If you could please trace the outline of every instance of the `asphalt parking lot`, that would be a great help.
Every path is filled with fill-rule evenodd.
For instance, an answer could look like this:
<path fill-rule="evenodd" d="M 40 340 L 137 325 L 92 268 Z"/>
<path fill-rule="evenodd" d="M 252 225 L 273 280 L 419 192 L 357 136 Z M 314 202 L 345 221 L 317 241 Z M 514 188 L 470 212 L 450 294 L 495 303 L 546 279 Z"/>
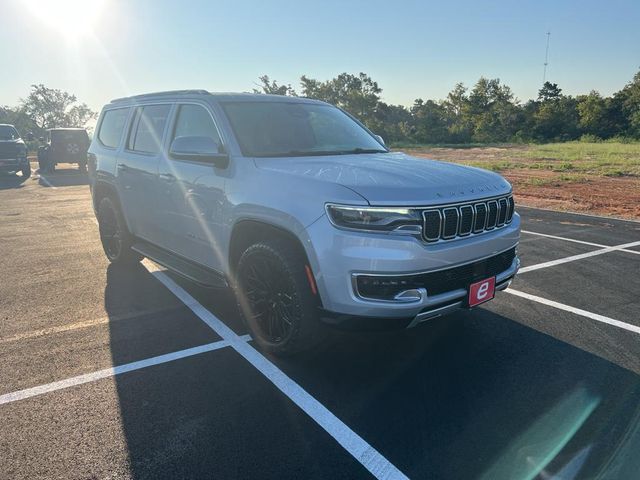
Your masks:
<path fill-rule="evenodd" d="M 523 270 L 511 288 L 483 307 L 431 321 L 413 330 L 387 333 L 332 333 L 324 346 L 302 357 L 284 360 L 261 355 L 248 340 L 229 292 L 203 289 L 165 272 L 147 261 L 128 270 L 109 265 L 101 249 L 85 176 L 69 168 L 44 177 L 0 179 L 0 479 L 65 478 L 427 478 L 431 479 L 638 478 L 640 433 L 640 223 L 519 207 L 524 226 L 520 247 Z"/>

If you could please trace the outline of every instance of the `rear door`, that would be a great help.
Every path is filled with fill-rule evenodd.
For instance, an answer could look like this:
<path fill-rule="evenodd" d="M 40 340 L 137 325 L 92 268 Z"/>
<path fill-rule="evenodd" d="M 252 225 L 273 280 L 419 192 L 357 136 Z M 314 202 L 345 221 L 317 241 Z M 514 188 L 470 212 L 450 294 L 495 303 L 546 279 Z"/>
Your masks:
<path fill-rule="evenodd" d="M 213 164 L 174 159 L 168 152 L 173 139 L 182 136 L 207 136 L 212 138 L 220 145 L 224 145 L 213 115 L 207 104 L 193 103 L 181 103 L 176 105 L 174 119 L 167 145 L 167 152 L 162 158 L 159 165 L 158 196 L 159 225 L 163 230 L 160 245 L 186 258 L 216 270 L 221 270 L 223 252 L 219 246 L 222 230 L 222 213 L 225 200 L 224 190 L 226 170 L 217 168 Z"/>
<path fill-rule="evenodd" d="M 157 215 L 157 180 L 158 166 L 162 153 L 162 146 L 172 105 L 168 103 L 143 105 L 136 107 L 126 140 L 124 149 L 118 160 L 117 167 L 117 180 L 122 201 L 130 230 L 136 236 L 152 241 L 158 236 Z"/>

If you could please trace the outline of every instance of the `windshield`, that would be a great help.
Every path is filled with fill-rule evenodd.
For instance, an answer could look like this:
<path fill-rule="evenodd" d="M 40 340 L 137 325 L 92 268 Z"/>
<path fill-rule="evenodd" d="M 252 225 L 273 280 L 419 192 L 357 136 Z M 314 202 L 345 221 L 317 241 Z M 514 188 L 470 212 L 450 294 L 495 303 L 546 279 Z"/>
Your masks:
<path fill-rule="evenodd" d="M 74 142 L 89 143 L 88 135 L 85 130 L 71 131 L 59 130 L 51 131 L 51 140 L 54 142 Z"/>
<path fill-rule="evenodd" d="M 17 131 L 13 126 L 5 125 L 0 125 L 0 140 L 16 140 L 20 138 L 20 136 Z"/>
<path fill-rule="evenodd" d="M 341 110 L 332 106 L 319 104 L 283 102 L 260 102 L 236 102 L 223 104 L 224 108 L 244 155 L 258 157 L 321 155 L 388 152 L 369 132 Z"/>

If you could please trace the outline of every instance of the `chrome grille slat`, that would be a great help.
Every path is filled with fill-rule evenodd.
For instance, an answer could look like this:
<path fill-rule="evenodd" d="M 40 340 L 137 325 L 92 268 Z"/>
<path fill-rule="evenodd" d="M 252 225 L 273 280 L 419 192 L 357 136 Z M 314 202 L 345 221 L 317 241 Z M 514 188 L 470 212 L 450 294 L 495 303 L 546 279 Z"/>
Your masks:
<path fill-rule="evenodd" d="M 506 226 L 512 222 L 515 206 L 512 194 L 504 197 L 491 198 L 484 201 L 469 202 L 456 205 L 445 205 L 424 210 L 422 213 L 423 217 L 423 239 L 430 244 L 442 240 L 451 240 L 458 237 L 463 237 L 473 234 L 479 234 Z"/>

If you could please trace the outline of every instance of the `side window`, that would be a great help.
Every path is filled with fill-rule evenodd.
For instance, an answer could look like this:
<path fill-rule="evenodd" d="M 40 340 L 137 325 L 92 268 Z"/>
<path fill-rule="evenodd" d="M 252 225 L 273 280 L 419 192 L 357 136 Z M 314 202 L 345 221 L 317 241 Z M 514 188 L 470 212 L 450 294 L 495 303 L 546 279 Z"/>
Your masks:
<path fill-rule="evenodd" d="M 222 143 L 215 125 L 209 112 L 204 107 L 197 105 L 186 104 L 180 105 L 175 125 L 173 139 L 182 136 L 203 136 L 213 138 L 220 146 Z"/>
<path fill-rule="evenodd" d="M 120 109 L 109 110 L 105 112 L 97 135 L 100 142 L 107 147 L 116 148 L 119 144 L 120 140 L 128 115 L 129 109 L 126 108 Z M 47 140 L 49 140 L 49 133 L 47 133 Z"/>
<path fill-rule="evenodd" d="M 130 150 L 147 153 L 156 153 L 161 150 L 162 138 L 164 130 L 170 110 L 171 106 L 167 105 L 152 105 L 138 108 L 127 146 Z"/>

